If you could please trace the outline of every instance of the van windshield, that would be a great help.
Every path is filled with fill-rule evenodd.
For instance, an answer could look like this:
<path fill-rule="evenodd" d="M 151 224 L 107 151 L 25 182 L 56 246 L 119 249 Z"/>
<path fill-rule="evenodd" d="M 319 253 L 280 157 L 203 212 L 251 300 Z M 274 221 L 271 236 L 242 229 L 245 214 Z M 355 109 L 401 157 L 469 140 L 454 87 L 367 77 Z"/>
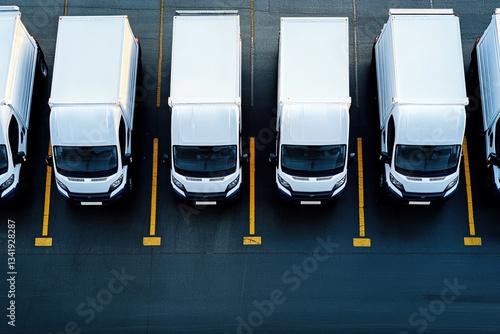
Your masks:
<path fill-rule="evenodd" d="M 6 145 L 0 145 L 0 174 L 7 172 L 8 168 L 8 161 L 7 154 Z"/>
<path fill-rule="evenodd" d="M 320 176 L 324 176 L 337 174 L 344 169 L 346 145 L 307 146 L 295 145 L 282 145 L 281 152 L 282 153 L 281 164 L 283 171 L 289 174 L 294 175 Z"/>
<path fill-rule="evenodd" d="M 444 176 L 451 174 L 457 169 L 460 157 L 461 149 L 461 145 L 435 145 L 431 146 L 409 145 L 397 145 L 395 153 L 395 167 L 397 172 L 406 175 L 411 175 L 423 177 Z"/>
<path fill-rule="evenodd" d="M 237 155 L 237 149 L 236 145 L 229 145 L 227 146 L 174 146 L 173 150 L 174 166 L 177 172 L 186 176 L 205 177 L 224 176 L 232 174 L 236 171 Z"/>
<path fill-rule="evenodd" d="M 111 175 L 117 171 L 118 165 L 117 149 L 116 146 L 86 146 L 82 147 L 66 146 L 54 146 L 54 154 L 57 170 L 63 175 L 69 177 L 102 177 Z"/>

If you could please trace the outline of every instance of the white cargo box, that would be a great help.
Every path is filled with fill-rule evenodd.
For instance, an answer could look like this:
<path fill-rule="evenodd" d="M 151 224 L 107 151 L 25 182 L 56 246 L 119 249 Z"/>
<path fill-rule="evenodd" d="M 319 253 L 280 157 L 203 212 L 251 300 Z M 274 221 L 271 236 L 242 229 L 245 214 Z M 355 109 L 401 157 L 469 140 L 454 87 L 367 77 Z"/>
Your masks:
<path fill-rule="evenodd" d="M 467 105 L 468 101 L 466 95 L 459 18 L 450 10 L 392 10 L 389 20 L 384 26 L 376 44 L 377 68 L 380 111 L 384 123 L 395 103 L 405 104 L 450 105 Z"/>
<path fill-rule="evenodd" d="M 30 110 L 31 100 L 31 92 L 33 85 L 34 72 L 36 64 L 37 50 L 36 42 L 27 31 L 21 21 L 21 14 L 18 7 L 14 6 L 4 6 L 0 8 L 0 35 L 2 40 L 2 44 L 0 48 L 0 105 L 4 104 L 9 106 L 19 115 L 19 120 L 23 122 L 23 127 L 27 127 Z"/>
<path fill-rule="evenodd" d="M 281 18 L 279 55 L 279 75 L 278 100 L 280 104 L 289 102 L 314 103 L 350 103 L 349 90 L 349 58 L 348 18 L 326 18 Z"/>
<path fill-rule="evenodd" d="M 174 16 L 173 23 L 172 57 L 171 64 L 171 87 L 169 101 L 171 108 L 174 104 L 191 103 L 241 103 L 241 47 L 239 15 L 202 15 L 184 16 Z"/>
<path fill-rule="evenodd" d="M 133 34 L 127 16 L 63 16 L 59 18 L 51 95 L 49 102 L 50 106 L 69 104 L 113 104 L 120 105 L 128 120 L 132 120 L 132 116 L 126 114 L 133 113 L 133 103 L 135 96 L 135 79 L 138 56 L 138 43 Z"/>
<path fill-rule="evenodd" d="M 492 17 L 491 23 L 485 31 L 477 45 L 477 50 L 478 68 L 480 79 L 481 100 L 483 113 L 483 123 L 485 131 L 495 125 L 500 113 L 500 30 L 500 9 L 496 9 L 495 13 Z"/>

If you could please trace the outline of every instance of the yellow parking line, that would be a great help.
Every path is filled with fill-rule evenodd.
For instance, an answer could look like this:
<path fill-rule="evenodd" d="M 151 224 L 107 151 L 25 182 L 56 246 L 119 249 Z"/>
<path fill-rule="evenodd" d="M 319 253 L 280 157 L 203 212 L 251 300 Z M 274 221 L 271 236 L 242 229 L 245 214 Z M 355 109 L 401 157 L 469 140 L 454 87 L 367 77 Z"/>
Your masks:
<path fill-rule="evenodd" d="M 255 150 L 254 139 L 253 136 L 250 140 L 250 213 L 249 211 L 250 234 L 253 235 L 255 234 L 255 159 L 254 152 Z"/>
<path fill-rule="evenodd" d="M 157 197 L 157 181 L 158 159 L 158 138 L 153 138 L 153 155 L 152 178 L 151 206 L 150 223 L 150 236 L 143 238 L 143 246 L 161 246 L 161 237 L 155 237 L 156 225 L 156 219 Z"/>
<path fill-rule="evenodd" d="M 249 210 L 249 236 L 245 236 L 243 239 L 243 245 L 261 245 L 261 241 L 262 241 L 260 236 L 255 236 L 255 141 L 254 137 L 250 137 L 250 160 L 249 164 L 250 172 L 250 182 L 249 180 L 250 187 Z"/>
<path fill-rule="evenodd" d="M 52 167 L 47 166 L 46 177 L 45 194 L 44 207 L 43 222 L 42 233 L 42 237 L 35 238 L 35 246 L 44 246 L 48 247 L 52 246 L 52 238 L 48 237 L 49 220 L 50 206 L 51 183 L 52 171 Z M 49 141 L 48 155 L 51 156 L 52 154 L 51 142 Z"/>
<path fill-rule="evenodd" d="M 480 237 L 475 236 L 475 226 L 473 210 L 472 190 L 471 185 L 470 171 L 468 151 L 467 140 L 464 136 L 463 145 L 463 149 L 464 167 L 466 186 L 467 199 L 468 209 L 468 215 L 469 229 L 470 237 L 464 237 L 464 245 L 469 246 L 482 246 L 482 241 Z"/>
<path fill-rule="evenodd" d="M 68 4 L 69 0 L 65 0 L 64 4 L 64 8 L 63 15 L 66 16 L 67 16 L 68 10 Z"/>
<path fill-rule="evenodd" d="M 163 39 L 164 11 L 164 7 L 165 1 L 163 0 L 161 1 L 160 14 L 160 19 L 159 42 L 158 64 L 157 81 L 157 92 L 156 107 L 159 108 L 161 104 L 161 95 L 162 73 L 162 66 L 163 44 Z"/>
<path fill-rule="evenodd" d="M 359 238 L 353 238 L 353 247 L 371 247 L 371 239 L 365 237 L 365 224 L 364 201 L 364 178 L 363 163 L 362 142 L 362 138 L 357 138 L 357 146 L 358 168 L 358 185 L 359 207 Z"/>

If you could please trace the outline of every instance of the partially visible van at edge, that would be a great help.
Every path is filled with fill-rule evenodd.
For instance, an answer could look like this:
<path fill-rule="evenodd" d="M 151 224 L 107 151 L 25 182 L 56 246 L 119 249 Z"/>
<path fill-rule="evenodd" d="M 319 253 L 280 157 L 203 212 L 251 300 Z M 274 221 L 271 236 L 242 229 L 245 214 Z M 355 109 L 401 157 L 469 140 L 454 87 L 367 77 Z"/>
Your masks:
<path fill-rule="evenodd" d="M 490 23 L 482 36 L 477 39 L 471 57 L 471 63 L 469 71 L 471 78 L 476 84 L 479 79 L 482 111 L 483 129 L 485 138 L 486 150 L 485 162 L 488 169 L 487 182 L 487 188 L 494 190 L 493 195 L 500 198 L 500 157 L 498 156 L 500 152 L 500 48 L 500 8 L 496 8 Z"/>
<path fill-rule="evenodd" d="M 47 77 L 47 66 L 44 59 L 44 55 L 37 42 L 28 32 L 21 21 L 21 14 L 17 6 L 0 6 L 0 38 L 1 42 L 0 55 L 0 202 L 4 202 L 12 198 L 18 190 L 21 177 L 21 167 L 27 157 L 27 142 L 30 119 L 32 98 L 35 87 L 35 76 L 42 78 Z"/>

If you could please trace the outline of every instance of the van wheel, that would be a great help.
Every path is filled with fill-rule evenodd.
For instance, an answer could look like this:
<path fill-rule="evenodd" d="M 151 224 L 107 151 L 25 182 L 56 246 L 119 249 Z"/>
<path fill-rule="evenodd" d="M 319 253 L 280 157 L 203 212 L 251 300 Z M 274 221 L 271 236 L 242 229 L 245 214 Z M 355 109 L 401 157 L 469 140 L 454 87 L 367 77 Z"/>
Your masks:
<path fill-rule="evenodd" d="M 40 57 L 38 60 L 38 69 L 40 74 L 43 79 L 47 78 L 48 74 L 48 68 L 46 63 L 43 57 Z"/>

